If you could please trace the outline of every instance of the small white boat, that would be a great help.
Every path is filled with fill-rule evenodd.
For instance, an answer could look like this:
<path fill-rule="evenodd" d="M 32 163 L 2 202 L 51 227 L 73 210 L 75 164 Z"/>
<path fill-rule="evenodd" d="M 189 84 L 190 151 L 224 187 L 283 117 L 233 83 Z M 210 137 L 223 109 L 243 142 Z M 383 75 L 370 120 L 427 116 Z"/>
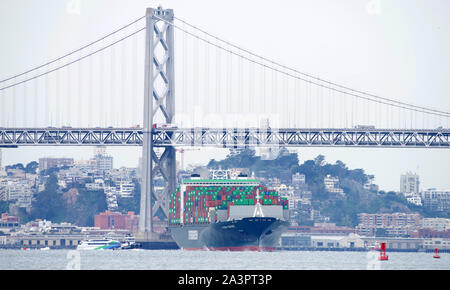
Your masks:
<path fill-rule="evenodd" d="M 50 248 L 49 247 L 45 247 L 40 249 L 41 251 L 50 250 Z"/>
<path fill-rule="evenodd" d="M 122 243 L 121 245 L 121 249 L 131 249 L 135 248 L 136 244 L 135 239 L 134 237 L 126 237 Z"/>
<path fill-rule="evenodd" d="M 87 240 L 83 241 L 77 246 L 77 250 L 99 250 L 116 249 L 120 249 L 122 244 L 118 241 L 113 240 L 109 239 L 93 239 L 91 240 Z"/>

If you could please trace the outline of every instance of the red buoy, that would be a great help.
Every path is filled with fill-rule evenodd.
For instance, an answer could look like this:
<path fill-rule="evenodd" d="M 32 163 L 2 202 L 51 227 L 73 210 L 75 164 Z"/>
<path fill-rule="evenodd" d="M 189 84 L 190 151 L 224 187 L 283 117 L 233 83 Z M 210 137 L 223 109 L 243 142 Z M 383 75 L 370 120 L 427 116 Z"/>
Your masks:
<path fill-rule="evenodd" d="M 437 247 L 435 250 L 435 256 L 434 254 L 433 258 L 440 258 L 440 255 L 438 254 L 439 252 Z"/>
<path fill-rule="evenodd" d="M 388 256 L 386 254 L 386 243 L 381 243 L 380 246 L 380 253 L 379 260 L 388 260 Z"/>

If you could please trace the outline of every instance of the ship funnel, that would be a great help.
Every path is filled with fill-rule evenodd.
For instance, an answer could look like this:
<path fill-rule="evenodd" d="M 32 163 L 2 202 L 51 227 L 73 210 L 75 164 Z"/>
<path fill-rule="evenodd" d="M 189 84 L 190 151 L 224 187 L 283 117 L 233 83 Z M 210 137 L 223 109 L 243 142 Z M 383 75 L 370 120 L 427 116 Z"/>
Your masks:
<path fill-rule="evenodd" d="M 191 179 L 200 179 L 200 174 L 192 174 L 191 177 Z"/>
<path fill-rule="evenodd" d="M 238 175 L 237 179 L 242 179 L 240 180 L 244 179 L 248 179 L 248 175 L 244 174 L 243 175 L 242 173 Z"/>

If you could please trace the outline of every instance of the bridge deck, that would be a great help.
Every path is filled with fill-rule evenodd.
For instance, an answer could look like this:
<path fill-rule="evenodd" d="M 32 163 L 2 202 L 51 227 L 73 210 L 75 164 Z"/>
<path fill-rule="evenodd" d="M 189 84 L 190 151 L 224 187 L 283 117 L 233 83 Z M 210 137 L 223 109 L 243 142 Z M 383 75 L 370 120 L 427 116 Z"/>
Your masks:
<path fill-rule="evenodd" d="M 332 128 L 273 128 L 269 129 L 251 128 L 242 129 L 236 128 L 158 128 L 151 131 L 154 146 L 159 147 L 182 146 L 201 146 L 230 148 L 235 147 L 270 147 L 275 146 L 298 147 L 393 147 L 407 148 L 411 147 L 450 148 L 450 129 L 354 129 Z M 108 128 L 0 128 L 0 147 L 29 146 L 94 146 L 98 145 L 117 146 L 142 146 L 144 132 L 142 128 Z"/>

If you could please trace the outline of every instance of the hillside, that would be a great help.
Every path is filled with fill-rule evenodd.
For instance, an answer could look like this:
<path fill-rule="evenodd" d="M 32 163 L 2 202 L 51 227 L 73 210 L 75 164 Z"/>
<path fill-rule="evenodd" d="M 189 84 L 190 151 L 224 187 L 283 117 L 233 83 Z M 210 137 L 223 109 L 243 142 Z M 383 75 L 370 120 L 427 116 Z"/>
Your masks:
<path fill-rule="evenodd" d="M 358 213 L 368 213 L 421 212 L 421 210 L 407 203 L 406 199 L 392 191 L 388 192 L 371 191 L 364 188 L 364 184 L 374 177 L 365 173 L 363 169 L 349 169 L 342 161 L 338 161 L 334 164 L 330 164 L 325 161 L 325 156 L 319 155 L 313 160 L 308 160 L 300 165 L 297 153 L 289 153 L 272 160 L 261 160 L 252 149 L 247 149 L 236 155 L 230 156 L 221 161 L 211 160 L 208 165 L 209 168 L 219 168 L 225 169 L 234 168 L 249 168 L 258 178 L 265 177 L 278 178 L 290 185 L 290 177 L 297 172 L 305 175 L 308 190 L 312 192 L 311 205 L 314 210 L 320 212 L 322 216 L 329 217 L 330 221 L 342 226 L 355 227 L 358 223 Z M 338 196 L 325 190 L 324 179 L 327 175 L 339 178 L 339 186 L 345 192 L 344 196 Z M 298 220 L 300 224 L 310 224 L 312 221 L 299 214 Z"/>

